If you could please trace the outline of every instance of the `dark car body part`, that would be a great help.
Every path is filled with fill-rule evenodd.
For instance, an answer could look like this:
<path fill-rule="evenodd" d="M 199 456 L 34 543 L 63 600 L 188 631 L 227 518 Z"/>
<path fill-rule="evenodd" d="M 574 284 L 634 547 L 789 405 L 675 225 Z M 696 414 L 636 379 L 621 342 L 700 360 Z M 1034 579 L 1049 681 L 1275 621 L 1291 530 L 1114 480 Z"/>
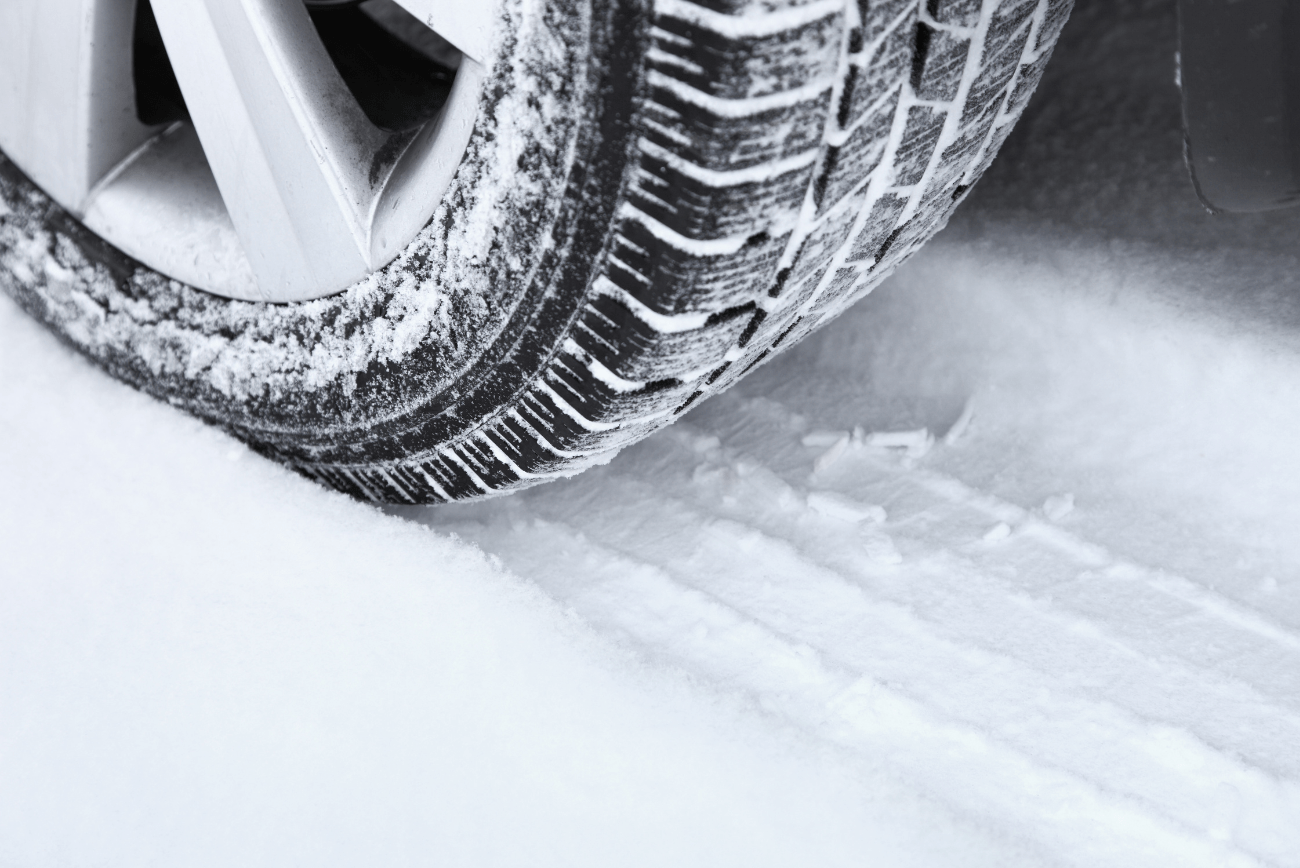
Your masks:
<path fill-rule="evenodd" d="M 1201 201 L 1213 211 L 1258 212 L 1300 204 L 1300 0 L 1179 0 L 1179 81 L 1181 86 L 1188 166 Z"/>

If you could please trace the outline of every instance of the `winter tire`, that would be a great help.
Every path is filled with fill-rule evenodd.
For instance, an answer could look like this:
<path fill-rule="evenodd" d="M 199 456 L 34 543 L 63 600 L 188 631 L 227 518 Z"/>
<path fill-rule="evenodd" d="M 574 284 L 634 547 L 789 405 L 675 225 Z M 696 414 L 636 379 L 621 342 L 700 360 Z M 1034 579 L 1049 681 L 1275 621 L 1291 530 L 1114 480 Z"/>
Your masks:
<path fill-rule="evenodd" d="M 814 330 L 874 287 L 936 231 L 994 157 L 1040 76 L 1073 0 L 506 0 L 485 58 L 471 135 L 445 191 L 429 203 L 433 218 L 387 262 L 334 294 L 279 304 L 225 297 L 170 278 L 108 243 L 0 154 L 0 282 L 21 306 L 115 377 L 201 417 L 305 475 L 366 500 L 434 503 L 487 496 L 572 473 L 647 435 Z"/>

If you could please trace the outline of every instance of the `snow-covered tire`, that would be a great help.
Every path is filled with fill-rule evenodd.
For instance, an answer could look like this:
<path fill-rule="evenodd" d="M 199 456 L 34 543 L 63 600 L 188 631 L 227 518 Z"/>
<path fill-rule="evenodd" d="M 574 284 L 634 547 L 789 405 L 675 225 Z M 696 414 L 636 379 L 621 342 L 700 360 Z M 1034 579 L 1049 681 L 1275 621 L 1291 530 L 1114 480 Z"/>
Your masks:
<path fill-rule="evenodd" d="M 1038 80 L 1073 0 L 653 0 L 515 0 L 506 4 L 477 125 L 465 159 L 432 222 L 393 263 L 340 295 L 279 306 L 224 299 L 168 280 L 104 243 L 46 197 L 0 154 L 0 283 L 23 307 L 116 377 L 226 429 L 265 455 L 354 496 L 381 501 L 432 502 L 481 497 L 569 474 L 652 432 L 816 328 L 874 287 L 940 227 L 993 158 Z"/>

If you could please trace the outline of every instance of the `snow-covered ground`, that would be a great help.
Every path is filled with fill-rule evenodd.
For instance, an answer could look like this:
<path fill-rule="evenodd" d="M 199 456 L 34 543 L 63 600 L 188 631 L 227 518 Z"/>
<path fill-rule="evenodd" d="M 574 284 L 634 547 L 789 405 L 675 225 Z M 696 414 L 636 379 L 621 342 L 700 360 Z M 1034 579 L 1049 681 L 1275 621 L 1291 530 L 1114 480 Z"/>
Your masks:
<path fill-rule="evenodd" d="M 838 321 L 671 428 L 576 479 L 479 505 L 381 512 L 322 490 L 255 457 L 239 444 L 107 379 L 0 300 L 0 865 L 926 866 L 1300 866 L 1300 212 L 1214 218 L 1201 211 L 1183 174 L 1173 67 L 1173 3 L 1082 0 L 1041 91 L 1001 158 L 942 235 L 887 284 Z"/>

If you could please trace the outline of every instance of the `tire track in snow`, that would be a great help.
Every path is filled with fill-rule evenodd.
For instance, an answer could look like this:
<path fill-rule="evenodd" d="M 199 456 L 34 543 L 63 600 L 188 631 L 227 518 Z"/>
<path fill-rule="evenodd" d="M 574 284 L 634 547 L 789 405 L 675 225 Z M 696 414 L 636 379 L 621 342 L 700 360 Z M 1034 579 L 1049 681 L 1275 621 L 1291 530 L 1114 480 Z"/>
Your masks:
<path fill-rule="evenodd" d="M 763 468 L 737 459 L 703 464 L 689 479 L 665 483 L 664 466 L 683 466 L 681 451 L 692 452 L 700 440 L 681 427 L 660 440 L 664 461 L 638 459 L 630 479 L 615 473 L 580 489 L 578 498 L 529 497 L 525 512 L 543 516 L 548 526 L 519 550 L 518 530 L 503 535 L 470 527 L 457 527 L 604 629 L 626 634 L 640 647 L 726 685 L 740 686 L 780 714 L 841 742 L 910 759 L 905 775 L 970 812 L 1018 817 L 1019 833 L 1032 838 L 1044 818 L 1014 799 L 1053 805 L 1070 817 L 1055 831 L 1057 852 L 1085 852 L 1072 836 L 1091 826 L 1113 831 L 1121 816 L 1148 815 L 1152 840 L 1168 836 L 1214 850 L 1213 860 L 1227 858 L 1222 843 L 1235 835 L 1243 848 L 1277 864 L 1293 864 L 1300 840 L 1269 841 L 1267 831 L 1287 827 L 1286 816 L 1300 813 L 1298 788 L 1189 734 L 1197 729 L 1196 708 L 1206 706 L 1204 673 L 1178 673 L 1184 691 L 1171 706 L 1185 716 L 1164 721 L 1128 709 L 1128 701 L 1179 668 L 1120 646 L 1110 649 L 1111 666 L 1146 662 L 1144 679 L 1121 679 L 1122 690 L 1069 678 L 1052 657 L 1052 636 L 1083 634 L 1085 655 L 1114 640 L 1061 623 L 1060 613 L 1024 605 L 1015 593 L 988 581 L 982 570 L 942 549 L 918 579 L 929 579 L 937 567 L 996 603 L 983 621 L 1011 612 L 1038 622 L 1038 654 L 1058 666 L 1038 669 L 1034 656 L 990 649 L 889 601 L 882 602 L 854 577 L 810 561 L 806 553 L 826 549 L 808 538 L 783 541 L 762 525 L 803 528 L 827 524 L 803 507 L 803 497 Z M 1213 682 L 1207 698 L 1218 704 L 1243 702 L 1251 734 L 1285 753 L 1300 733 L 1295 717 L 1236 685 Z M 864 737 L 862 720 L 841 721 L 833 697 L 853 697 L 864 691 L 909 709 L 890 742 L 878 732 Z M 560 576 L 539 574 L 539 552 L 558 521 L 575 528 L 555 562 L 572 565 L 579 552 L 583 567 Z M 954 794 L 946 778 L 965 763 L 960 780 L 994 781 L 1001 798 L 978 787 Z M 718 519 L 741 503 L 761 504 L 741 523 Z M 1193 857 L 1165 840 L 1163 857 L 1194 865 Z M 1057 798 L 1042 803 L 1043 775 Z M 709 484 L 710 476 L 735 476 L 722 486 Z M 974 755 L 996 755 L 989 769 Z M 610 504 L 633 504 L 636 509 L 611 511 Z M 938 771 L 926 757 L 945 757 Z M 1089 805 L 1082 814 L 1060 806 Z M 630 580 L 649 571 L 656 580 Z"/>
<path fill-rule="evenodd" d="M 810 475 L 810 469 L 828 456 L 795 445 L 790 414 L 772 400 L 741 400 L 714 416 L 717 427 L 742 434 L 728 437 L 739 460 L 758 463 L 791 487 L 841 491 L 890 506 L 889 536 L 900 548 L 928 558 L 952 558 L 977 565 L 995 596 L 1016 596 L 1026 605 L 1043 607 L 1073 616 L 1061 625 L 1075 631 L 1098 628 L 1139 656 L 1160 660 L 1181 659 L 1203 678 L 1206 671 L 1241 682 L 1294 712 L 1300 713 L 1300 636 L 1250 608 L 1180 576 L 1138 565 L 1037 516 L 1034 512 L 973 489 L 958 480 L 872 450 L 844 448 L 850 460 L 835 464 L 835 477 Z M 982 597 L 962 592 L 963 582 L 945 581 L 948 570 L 937 564 L 926 580 L 941 583 L 951 596 L 931 598 L 931 602 Z M 824 547 L 804 540 L 799 547 L 815 558 Z M 983 538 L 1003 523 L 1006 535 L 994 542 Z M 853 569 L 862 558 L 840 558 L 839 567 Z M 1298 761 L 1290 773 L 1300 774 L 1300 759 L 1293 745 L 1287 753 Z M 771 532 L 783 535 L 781 522 L 772 522 Z"/>
<path fill-rule="evenodd" d="M 724 522 L 698 523 L 704 547 L 685 551 L 680 562 L 657 565 L 594 541 L 591 526 L 581 533 L 547 519 L 518 517 L 505 546 L 490 546 L 509 566 L 528 572 L 561 601 L 604 632 L 625 637 L 649 655 L 731 689 L 741 688 L 766 710 L 855 751 L 869 763 L 886 767 L 940 800 L 985 823 L 1011 820 L 1016 837 L 1034 840 L 1085 865 L 1129 865 L 1141 853 L 1158 865 L 1262 864 L 1228 842 L 1232 829 L 1214 827 L 1214 817 L 1201 829 L 1169 816 L 1187 811 L 1122 792 L 1013 746 L 981 727 L 970 725 L 917 698 L 908 673 L 870 664 L 851 666 L 822 640 L 784 632 L 763 615 L 786 611 L 793 599 L 809 597 L 821 630 L 832 606 L 850 592 L 839 579 L 753 531 Z M 956 645 L 938 651 L 922 630 L 906 629 L 907 613 L 877 611 L 856 626 L 879 648 L 893 647 L 915 656 L 920 667 L 933 667 L 945 650 L 953 663 L 979 652 Z M 752 589 L 770 605 L 765 608 L 731 590 L 682 579 L 684 575 L 762 574 L 764 568 L 791 581 L 795 589 L 763 583 Z M 459 534 L 486 543 L 493 535 L 458 524 Z M 686 522 L 701 518 L 682 504 L 667 504 Z M 1084 723 L 1112 733 L 1115 724 L 1099 715 Z M 749 539 L 738 563 L 736 534 Z M 841 585 L 828 601 L 822 584 Z M 958 672 L 947 687 L 959 686 L 965 672 Z M 994 701 L 1014 699 L 1004 688 Z M 802 632 L 808 623 L 782 625 Z"/>

